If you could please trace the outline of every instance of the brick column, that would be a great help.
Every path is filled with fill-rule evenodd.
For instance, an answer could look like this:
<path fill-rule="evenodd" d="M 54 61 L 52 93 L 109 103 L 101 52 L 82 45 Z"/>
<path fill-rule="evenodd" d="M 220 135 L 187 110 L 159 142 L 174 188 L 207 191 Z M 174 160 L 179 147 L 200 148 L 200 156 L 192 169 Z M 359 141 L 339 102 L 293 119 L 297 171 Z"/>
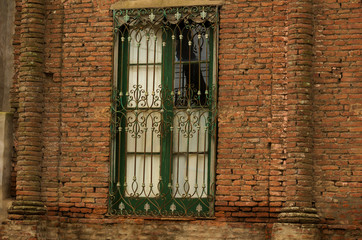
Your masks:
<path fill-rule="evenodd" d="M 313 32 L 313 7 L 312 0 L 290 0 L 288 4 L 288 20 L 287 67 L 288 93 L 287 97 L 288 109 L 287 148 L 286 185 L 286 204 L 279 216 L 279 224 L 274 224 L 273 235 L 273 239 L 286 239 L 285 233 L 289 233 L 288 239 L 318 239 L 318 231 L 315 224 L 320 221 L 313 203 L 313 166 L 312 149 L 313 145 L 312 140 L 312 110 L 313 102 L 311 94 L 313 85 L 312 74 Z"/>
<path fill-rule="evenodd" d="M 44 214 L 46 210 L 41 200 L 41 187 L 40 183 L 41 177 L 42 149 L 42 124 L 43 102 L 44 61 L 45 0 L 22 0 L 21 36 L 20 62 L 19 75 L 19 115 L 17 164 L 16 168 L 17 172 L 16 187 L 16 200 L 9 210 L 10 218 L 15 218 L 19 219 L 26 218 L 34 218 L 34 216 Z"/>

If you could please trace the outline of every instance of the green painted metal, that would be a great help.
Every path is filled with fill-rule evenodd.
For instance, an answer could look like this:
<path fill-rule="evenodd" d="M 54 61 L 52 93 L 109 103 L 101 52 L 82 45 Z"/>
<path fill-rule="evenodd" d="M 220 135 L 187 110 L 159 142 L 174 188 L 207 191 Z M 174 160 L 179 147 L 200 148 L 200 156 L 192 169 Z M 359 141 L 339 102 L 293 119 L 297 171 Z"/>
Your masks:
<path fill-rule="evenodd" d="M 112 156 L 112 175 L 110 187 L 109 213 L 118 215 L 172 217 L 198 217 L 205 218 L 213 216 L 214 188 L 214 175 L 211 171 L 215 155 L 210 153 L 215 150 L 216 124 L 216 81 L 214 77 L 213 63 L 215 46 L 213 37 L 218 25 L 217 7 L 213 6 L 193 7 L 158 9 L 142 9 L 114 10 L 115 31 L 118 36 L 118 79 L 112 95 Z M 201 197 L 198 188 L 198 176 L 196 171 L 196 181 L 194 185 L 195 191 L 190 190 L 190 184 L 186 178 L 182 186 L 174 186 L 172 172 L 180 169 L 173 165 L 173 137 L 177 128 L 180 133 L 180 126 L 187 130 L 182 133 L 187 135 L 186 167 L 189 165 L 189 151 L 190 137 L 196 131 L 199 137 L 198 123 L 200 119 L 193 125 L 191 118 L 197 116 L 198 111 L 208 113 L 208 119 L 206 124 L 208 128 L 207 167 L 207 177 L 206 186 L 202 186 Z M 199 85 L 196 100 L 191 99 L 191 84 L 187 85 L 188 95 L 186 93 L 187 106 L 179 105 L 175 97 L 184 98 L 180 94 L 174 91 L 175 55 L 176 48 L 175 37 L 175 32 L 180 32 L 181 36 L 183 30 L 177 30 L 181 23 L 186 30 L 195 28 L 207 29 L 202 38 L 209 39 L 208 60 L 200 60 L 200 44 L 198 61 L 187 60 L 182 63 L 181 58 L 179 72 L 184 64 L 189 64 L 189 82 L 191 78 L 191 64 L 198 64 L 199 74 Z M 139 67 L 144 65 L 148 70 L 148 49 L 147 53 L 147 63 L 130 64 L 130 55 L 131 31 L 136 31 L 136 38 L 141 35 L 141 31 L 147 31 L 147 29 L 162 29 L 162 62 L 153 64 L 154 75 L 156 65 L 161 65 L 161 88 L 155 92 L 153 88 L 152 96 L 139 85 L 129 86 L 130 66 L 137 66 L 137 83 Z M 143 116 L 151 117 L 152 121 L 152 132 L 159 135 L 161 145 L 160 158 L 160 177 L 157 182 L 157 186 L 153 186 L 152 181 L 145 187 L 145 179 L 140 187 L 134 174 L 133 183 L 127 182 L 127 153 L 135 156 L 134 163 L 136 167 L 136 157 L 141 154 L 137 152 L 137 141 L 135 140 L 135 153 L 127 151 L 127 135 L 132 135 L 135 139 L 143 135 L 147 143 L 147 122 Z M 208 65 L 207 92 L 200 94 L 200 74 L 201 64 Z M 184 114 L 189 117 L 178 126 L 174 126 L 175 114 Z M 144 161 L 143 176 L 145 176 L 146 156 L 154 154 L 152 148 L 150 153 L 143 151 Z M 148 111 L 161 115 L 162 119 L 156 123 Z M 197 162 L 202 152 L 196 151 Z M 206 99 L 204 104 L 200 99 L 203 94 Z M 136 48 L 140 49 L 140 41 Z M 148 107 L 150 101 L 153 107 Z M 133 118 L 126 115 L 130 113 Z M 149 192 L 145 193 L 148 186 Z M 209 38 L 205 37 L 207 33 Z"/>

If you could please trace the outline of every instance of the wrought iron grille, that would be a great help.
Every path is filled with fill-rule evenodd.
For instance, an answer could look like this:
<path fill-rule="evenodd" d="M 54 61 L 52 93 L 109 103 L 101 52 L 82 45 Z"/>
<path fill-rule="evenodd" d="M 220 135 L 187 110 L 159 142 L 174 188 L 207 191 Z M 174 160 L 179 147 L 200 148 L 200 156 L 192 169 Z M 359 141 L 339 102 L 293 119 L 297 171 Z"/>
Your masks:
<path fill-rule="evenodd" d="M 213 6 L 174 8 L 114 10 L 115 34 L 115 76 L 111 107 L 112 113 L 111 135 L 112 139 L 110 201 L 109 210 L 111 214 L 140 216 L 197 217 L 213 217 L 214 189 L 214 172 L 216 121 L 216 95 L 217 91 L 215 78 L 217 69 L 213 67 L 216 61 L 215 52 L 218 18 L 218 8 Z"/>

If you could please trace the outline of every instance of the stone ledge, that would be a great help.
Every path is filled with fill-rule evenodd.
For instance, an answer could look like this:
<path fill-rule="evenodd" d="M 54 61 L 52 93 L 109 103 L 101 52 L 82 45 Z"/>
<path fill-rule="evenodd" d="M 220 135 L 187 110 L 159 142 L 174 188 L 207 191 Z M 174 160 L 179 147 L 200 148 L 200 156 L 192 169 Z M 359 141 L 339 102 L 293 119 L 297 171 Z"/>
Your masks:
<path fill-rule="evenodd" d="M 141 0 L 143 1 L 137 0 L 122 0 L 115 3 L 111 6 L 111 10 L 126 9 L 148 8 L 155 8 L 176 7 L 198 6 L 207 5 L 220 5 L 224 4 L 225 0 L 185 0 L 181 1 L 177 0 Z"/>
<path fill-rule="evenodd" d="M 8 209 L 8 213 L 11 215 L 42 215 L 46 214 L 47 210 L 43 203 L 42 202 L 34 201 L 20 201 L 18 200 L 13 202 L 12 206 Z M 10 215 L 9 218 L 12 218 Z"/>
<path fill-rule="evenodd" d="M 293 207 L 284 207 L 278 217 L 278 221 L 281 223 L 309 223 L 307 224 L 317 223 L 320 221 L 320 217 L 318 216 L 317 211 L 315 208 L 311 208 Z"/>

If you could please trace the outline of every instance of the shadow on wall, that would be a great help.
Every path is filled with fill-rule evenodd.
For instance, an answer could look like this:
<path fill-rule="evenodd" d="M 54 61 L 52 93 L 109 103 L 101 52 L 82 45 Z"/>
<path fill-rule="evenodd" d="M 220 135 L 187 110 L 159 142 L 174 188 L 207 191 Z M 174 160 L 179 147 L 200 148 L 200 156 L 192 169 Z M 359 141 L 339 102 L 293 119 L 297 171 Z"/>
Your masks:
<path fill-rule="evenodd" d="M 14 32 L 14 22 L 15 4 L 13 0 L 2 0 L 0 3 L 0 33 L 1 31 L 0 40 L 0 112 L 10 112 L 10 107 L 9 94 L 13 76 L 13 54 L 12 39 Z"/>
<path fill-rule="evenodd" d="M 12 83 L 13 73 L 13 51 L 12 40 L 14 32 L 15 6 L 15 1 L 11 0 L 1 0 L 0 3 L 0 78 L 0 221 L 6 219 L 7 215 L 7 208 L 11 204 L 10 193 L 11 154 L 12 152 L 12 114 L 10 113 L 10 90 Z"/>
<path fill-rule="evenodd" d="M 12 119 L 13 117 L 11 113 L 0 112 L 0 221 L 6 219 L 7 215 L 7 210 L 11 203 L 10 192 L 11 157 L 12 149 Z"/>

